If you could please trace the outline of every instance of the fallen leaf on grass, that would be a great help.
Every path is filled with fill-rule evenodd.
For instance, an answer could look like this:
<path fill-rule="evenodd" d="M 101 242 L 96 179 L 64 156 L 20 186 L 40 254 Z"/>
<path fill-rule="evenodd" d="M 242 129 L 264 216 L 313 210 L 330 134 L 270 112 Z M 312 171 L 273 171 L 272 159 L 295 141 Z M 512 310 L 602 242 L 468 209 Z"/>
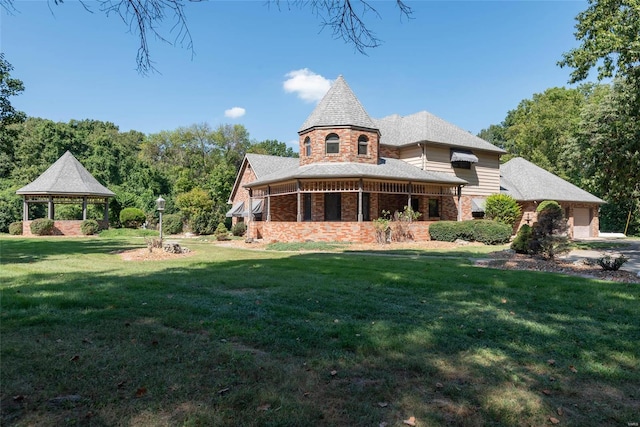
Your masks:
<path fill-rule="evenodd" d="M 547 389 L 543 389 L 542 392 L 543 394 L 547 395 L 551 395 L 551 391 Z"/>
<path fill-rule="evenodd" d="M 85 338 L 81 341 L 84 343 L 91 344 L 93 344 L 91 340 L 87 338 Z"/>
<path fill-rule="evenodd" d="M 551 366 L 555 365 L 556 361 L 553 359 L 549 359 L 548 358 L 547 363 Z"/>
<path fill-rule="evenodd" d="M 230 389 L 227 387 L 228 388 L 224 388 L 218 391 L 218 394 L 222 395 L 223 394 L 226 392 L 228 392 Z"/>
<path fill-rule="evenodd" d="M 136 390 L 136 397 L 141 398 L 139 397 L 143 397 L 147 393 L 147 389 L 145 387 L 141 387 Z"/>
<path fill-rule="evenodd" d="M 378 427 L 387 427 L 388 425 L 388 423 L 386 422 L 381 422 Z"/>
<path fill-rule="evenodd" d="M 117 384 L 117 388 L 121 388 L 124 387 L 125 383 L 126 385 L 126 381 L 122 380 L 124 381 L 122 381 Z"/>
<path fill-rule="evenodd" d="M 388 406 L 388 403 L 386 402 L 378 402 L 378 406 L 381 406 L 379 407 L 384 408 Z"/>
<path fill-rule="evenodd" d="M 330 373 L 331 376 L 335 376 L 337 375 L 337 371 L 336 370 L 332 370 Z"/>
<path fill-rule="evenodd" d="M 258 406 L 257 411 L 268 411 L 271 407 L 271 405 L 267 403 L 268 404 L 265 404 Z"/>
<path fill-rule="evenodd" d="M 437 382 L 435 386 L 437 387 L 435 388 L 441 389 L 439 388 L 443 388 L 443 384 L 439 382 Z"/>
<path fill-rule="evenodd" d="M 411 426 L 416 426 L 416 421 L 415 417 L 411 416 L 413 417 L 408 418 L 410 419 L 403 420 L 403 424 Z"/>
<path fill-rule="evenodd" d="M 553 417 L 550 417 L 549 420 L 552 424 L 559 424 L 560 422 L 557 418 Z"/>
<path fill-rule="evenodd" d="M 572 365 L 570 365 L 569 368 L 570 371 L 574 373 L 576 373 L 579 371 Z"/>
<path fill-rule="evenodd" d="M 78 355 L 74 355 L 73 357 L 68 360 L 73 362 L 76 361 L 77 361 L 81 358 Z"/>
<path fill-rule="evenodd" d="M 17 396 L 13 396 L 13 400 L 17 402 L 20 402 L 24 400 L 25 398 L 25 396 L 23 395 L 15 395 Z"/>
<path fill-rule="evenodd" d="M 562 407 L 558 407 L 557 410 L 556 409 L 558 415 L 561 416 L 562 416 L 564 412 Z"/>

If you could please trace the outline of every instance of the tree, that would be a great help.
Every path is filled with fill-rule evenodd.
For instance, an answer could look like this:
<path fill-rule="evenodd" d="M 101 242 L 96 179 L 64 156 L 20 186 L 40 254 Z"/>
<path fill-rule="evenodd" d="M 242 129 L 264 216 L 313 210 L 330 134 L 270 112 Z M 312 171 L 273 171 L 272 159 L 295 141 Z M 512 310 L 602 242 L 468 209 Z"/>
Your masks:
<path fill-rule="evenodd" d="M 97 10 L 105 14 L 118 16 L 134 35 L 139 38 L 139 46 L 136 58 L 138 70 L 141 74 L 146 74 L 155 70 L 151 59 L 149 37 L 174 45 L 179 45 L 193 52 L 193 40 L 187 24 L 185 7 L 188 2 L 197 2 L 201 0 L 96 0 L 97 5 L 93 7 L 82 1 L 83 6 L 90 12 Z M 282 4 L 292 7 L 308 9 L 321 21 L 321 25 L 331 29 L 335 38 L 340 38 L 353 45 L 356 50 L 364 54 L 367 49 L 378 47 L 382 42 L 369 28 L 365 20 L 367 16 L 381 17 L 370 0 L 266 0 L 267 5 L 274 4 L 280 9 Z M 402 0 L 394 0 L 402 15 L 408 18 L 412 17 L 412 9 Z M 10 13 L 15 11 L 15 0 L 0 0 L 0 6 Z M 160 28 L 166 28 L 166 22 L 171 22 L 169 34 L 165 34 Z M 65 0 L 52 0 L 55 5 L 62 5 Z"/>
<path fill-rule="evenodd" d="M 616 75 L 630 77 L 634 77 L 636 88 L 640 87 L 640 23 L 640 6 L 637 0 L 589 0 L 589 7 L 576 17 L 577 22 L 575 36 L 577 40 L 581 41 L 581 45 L 563 54 L 563 59 L 557 63 L 562 67 L 568 66 L 574 69 L 571 75 L 571 83 L 585 80 L 592 68 L 597 66 L 598 78 L 602 79 Z"/>
<path fill-rule="evenodd" d="M 258 143 L 253 143 L 249 148 L 247 152 L 252 153 L 269 155 L 285 157 L 298 157 L 298 153 L 294 152 L 291 147 L 287 147 L 286 143 L 275 140 L 265 140 Z"/>
<path fill-rule="evenodd" d="M 12 167 L 13 159 L 14 155 L 13 150 L 13 142 L 16 137 L 17 132 L 11 125 L 23 122 L 26 117 L 24 113 L 16 110 L 11 103 L 10 98 L 18 95 L 24 91 L 24 85 L 22 81 L 16 78 L 12 78 L 10 74 L 13 69 L 12 65 L 5 59 L 4 53 L 0 53 L 0 178 L 7 176 Z"/>

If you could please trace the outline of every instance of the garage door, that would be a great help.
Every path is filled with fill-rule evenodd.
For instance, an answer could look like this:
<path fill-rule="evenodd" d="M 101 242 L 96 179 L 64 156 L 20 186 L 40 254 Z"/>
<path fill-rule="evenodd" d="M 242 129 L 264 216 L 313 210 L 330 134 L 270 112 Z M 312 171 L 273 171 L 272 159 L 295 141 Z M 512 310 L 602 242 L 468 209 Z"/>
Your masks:
<path fill-rule="evenodd" d="M 591 220 L 590 209 L 588 208 L 574 208 L 574 238 L 586 238 L 591 236 L 591 229 L 590 224 Z"/>

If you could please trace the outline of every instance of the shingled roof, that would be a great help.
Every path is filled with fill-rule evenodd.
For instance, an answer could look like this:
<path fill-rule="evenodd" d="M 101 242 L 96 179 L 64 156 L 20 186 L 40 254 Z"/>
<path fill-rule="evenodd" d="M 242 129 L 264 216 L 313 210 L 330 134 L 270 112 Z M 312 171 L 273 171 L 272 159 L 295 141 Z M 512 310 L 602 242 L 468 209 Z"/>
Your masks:
<path fill-rule="evenodd" d="M 500 180 L 501 192 L 509 195 L 519 201 L 535 201 L 550 200 L 572 202 L 579 202 L 603 204 L 605 201 L 526 160 L 517 156 L 500 166 Z"/>
<path fill-rule="evenodd" d="M 32 182 L 16 191 L 17 194 L 24 195 L 60 195 L 112 197 L 116 195 L 97 181 L 71 153 L 69 150 L 63 155 L 43 173 Z"/>
<path fill-rule="evenodd" d="M 408 116 L 391 115 L 374 121 L 381 134 L 381 144 L 391 146 L 403 146 L 412 145 L 419 142 L 429 142 L 451 146 L 482 150 L 499 153 L 505 153 L 506 151 L 436 116 L 426 111 L 422 111 Z"/>
<path fill-rule="evenodd" d="M 284 167 L 280 157 L 274 156 L 262 156 L 258 161 L 268 163 L 273 161 L 273 167 L 259 166 L 265 169 L 277 170 L 267 175 L 258 175 L 257 180 L 246 185 L 246 187 L 253 187 L 283 181 L 295 179 L 350 178 L 366 178 L 410 181 L 427 183 L 457 185 L 464 185 L 468 182 L 449 174 L 425 171 L 409 164 L 401 160 L 388 158 L 381 158 L 378 164 L 369 164 L 349 162 L 323 163 L 316 163 L 300 166 L 292 162 L 290 166 Z M 252 166 L 256 165 L 256 161 L 251 161 Z"/>
<path fill-rule="evenodd" d="M 314 127 L 331 126 L 353 126 L 371 129 L 377 129 L 375 124 L 363 107 L 342 76 L 339 76 L 317 106 L 303 124 L 300 129 L 299 133 Z"/>

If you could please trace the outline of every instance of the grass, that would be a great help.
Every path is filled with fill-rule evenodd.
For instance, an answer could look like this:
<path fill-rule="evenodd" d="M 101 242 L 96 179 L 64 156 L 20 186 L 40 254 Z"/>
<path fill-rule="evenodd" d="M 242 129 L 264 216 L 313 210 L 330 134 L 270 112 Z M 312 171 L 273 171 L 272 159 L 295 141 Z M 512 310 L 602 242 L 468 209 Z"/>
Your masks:
<path fill-rule="evenodd" d="M 571 243 L 571 249 L 588 250 L 599 250 L 614 249 L 628 246 L 629 244 L 624 242 L 606 241 L 576 241 Z"/>
<path fill-rule="evenodd" d="M 637 285 L 602 282 L 552 274 L 474 268 L 468 258 L 376 257 L 362 253 L 293 253 L 233 250 L 205 242 L 189 241 L 192 256 L 168 261 L 126 262 L 116 252 L 145 245 L 141 238 L 107 237 L 94 238 L 0 238 L 0 339 L 1 425 L 122 425 L 363 426 L 380 425 L 398 426 L 413 415 L 418 426 L 457 425 L 546 425 L 552 416 L 569 426 L 625 425 L 640 421 L 640 372 L 638 306 L 640 291 Z"/>

